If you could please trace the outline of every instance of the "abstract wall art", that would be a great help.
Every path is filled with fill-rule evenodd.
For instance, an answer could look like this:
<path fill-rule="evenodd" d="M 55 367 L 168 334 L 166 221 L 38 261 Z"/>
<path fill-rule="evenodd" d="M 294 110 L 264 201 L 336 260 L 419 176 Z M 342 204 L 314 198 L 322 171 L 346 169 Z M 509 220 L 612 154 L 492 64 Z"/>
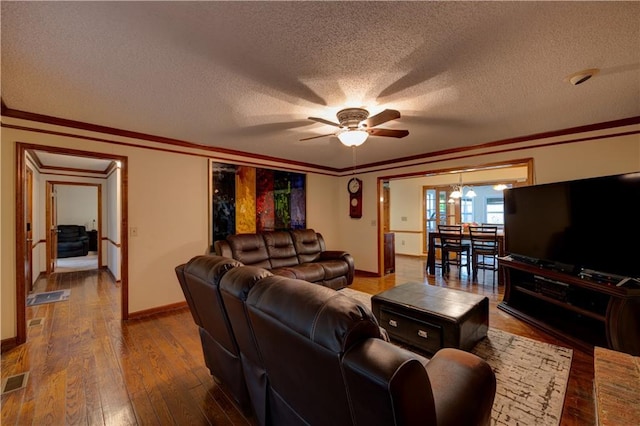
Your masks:
<path fill-rule="evenodd" d="M 252 233 L 277 230 L 302 229 L 306 228 L 306 174 L 228 164 L 210 161 L 210 180 L 211 242 L 223 239 L 232 234 L 241 233 Z"/>

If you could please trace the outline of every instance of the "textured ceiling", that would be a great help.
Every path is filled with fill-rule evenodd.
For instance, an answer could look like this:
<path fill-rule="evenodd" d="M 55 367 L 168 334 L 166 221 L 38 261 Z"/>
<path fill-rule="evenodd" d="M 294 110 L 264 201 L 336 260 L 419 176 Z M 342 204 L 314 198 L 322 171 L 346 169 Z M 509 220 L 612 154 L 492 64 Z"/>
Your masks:
<path fill-rule="evenodd" d="M 334 168 L 351 168 L 352 154 L 334 136 L 302 142 L 298 139 L 333 132 L 336 128 L 306 120 L 310 115 L 336 121 L 335 113 L 346 106 L 364 107 L 374 114 L 386 108 L 398 109 L 403 117 L 379 127 L 409 129 L 410 135 L 402 139 L 372 137 L 356 151 L 359 165 L 640 115 L 640 2 L 13 2 L 1 1 L 2 100 L 11 109 L 30 112 Z M 600 75 L 576 87 L 562 81 L 567 75 L 586 68 L 601 68 Z"/>

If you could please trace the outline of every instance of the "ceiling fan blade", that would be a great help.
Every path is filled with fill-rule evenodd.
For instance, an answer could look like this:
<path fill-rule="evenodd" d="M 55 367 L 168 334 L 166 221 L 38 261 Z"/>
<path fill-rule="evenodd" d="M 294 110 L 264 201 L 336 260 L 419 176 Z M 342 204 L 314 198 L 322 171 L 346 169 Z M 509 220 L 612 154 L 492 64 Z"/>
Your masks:
<path fill-rule="evenodd" d="M 370 135 L 377 136 L 393 137 L 398 138 L 402 138 L 410 134 L 408 130 L 385 129 L 374 128 L 372 129 L 367 129 L 367 131 Z"/>
<path fill-rule="evenodd" d="M 308 117 L 308 119 L 319 122 L 324 124 L 333 125 L 331 126 L 341 127 L 340 124 L 329 121 L 322 118 L 312 117 Z"/>
<path fill-rule="evenodd" d="M 310 137 L 300 139 L 300 141 L 304 141 L 319 138 L 329 136 L 334 136 L 334 133 L 330 133 L 332 134 L 327 134 L 321 135 Z"/>
<path fill-rule="evenodd" d="M 387 109 L 371 117 L 363 122 L 370 128 L 386 122 L 392 120 L 397 119 L 401 117 L 400 112 L 396 110 Z"/>

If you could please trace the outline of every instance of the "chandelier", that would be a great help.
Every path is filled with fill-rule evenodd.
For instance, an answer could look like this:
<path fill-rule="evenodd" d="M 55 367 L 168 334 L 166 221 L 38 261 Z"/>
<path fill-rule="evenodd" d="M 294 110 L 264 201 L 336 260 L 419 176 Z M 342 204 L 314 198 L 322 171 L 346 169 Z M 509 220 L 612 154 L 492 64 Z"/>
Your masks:
<path fill-rule="evenodd" d="M 468 188 L 466 194 L 464 194 L 465 198 L 472 198 L 477 195 L 474 190 L 472 186 L 464 186 L 462 183 L 462 176 L 460 173 L 459 178 L 459 182 L 457 185 L 453 185 L 453 189 L 449 196 L 448 203 L 454 203 L 458 199 L 462 198 L 465 188 Z"/>

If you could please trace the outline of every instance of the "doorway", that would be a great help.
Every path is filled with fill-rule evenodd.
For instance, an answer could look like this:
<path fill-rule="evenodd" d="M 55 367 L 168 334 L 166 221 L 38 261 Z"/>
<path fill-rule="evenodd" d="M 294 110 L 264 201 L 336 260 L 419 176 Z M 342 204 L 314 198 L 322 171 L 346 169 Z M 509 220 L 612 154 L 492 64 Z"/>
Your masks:
<path fill-rule="evenodd" d="M 79 182 L 57 181 L 47 181 L 46 197 L 47 201 L 46 216 L 46 229 L 50 229 L 50 236 L 47 240 L 47 274 L 54 272 L 59 273 L 98 269 L 102 267 L 101 233 L 102 227 L 102 184 Z"/>
<path fill-rule="evenodd" d="M 16 253 L 21 254 L 16 257 L 16 344 L 26 343 L 26 296 L 31 287 L 31 282 L 25 267 L 29 261 L 28 254 L 29 240 L 30 236 L 28 230 L 33 230 L 33 223 L 28 222 L 28 205 L 33 199 L 27 202 L 29 187 L 29 174 L 27 164 L 27 154 L 35 151 L 50 155 L 77 159 L 82 158 L 88 160 L 107 160 L 112 165 L 106 172 L 110 176 L 115 175 L 113 188 L 108 192 L 117 200 L 113 204 L 113 220 L 115 224 L 110 229 L 115 231 L 106 238 L 102 235 L 99 223 L 103 226 L 100 207 L 96 221 L 97 233 L 97 244 L 112 244 L 115 248 L 110 247 L 106 250 L 109 254 L 107 263 L 117 254 L 117 270 L 114 274 L 120 287 L 120 308 L 122 321 L 128 319 L 128 264 L 127 205 L 128 189 L 126 184 L 128 173 L 128 158 L 124 156 L 34 144 L 16 143 Z M 46 253 L 46 271 L 53 271 L 54 266 L 50 260 L 57 258 L 50 253 L 57 246 L 50 222 L 40 228 L 41 235 L 32 237 L 36 239 L 40 237 L 47 246 Z M 60 167 L 56 175 L 73 176 L 74 168 Z M 48 205 L 51 201 L 51 194 L 47 190 L 46 200 L 42 200 Z M 42 223 L 50 218 L 50 212 L 43 213 Z M 97 253 L 105 253 L 99 247 Z"/>
<path fill-rule="evenodd" d="M 450 196 L 453 189 L 465 189 L 464 196 L 472 184 L 474 188 L 506 182 L 515 185 L 533 185 L 533 159 L 528 158 L 497 163 L 417 172 L 411 174 L 378 176 L 379 195 L 383 194 L 387 185 L 391 194 L 384 196 L 385 200 L 389 197 L 391 201 L 388 209 L 380 202 L 378 212 L 379 223 L 389 223 L 388 233 L 394 234 L 395 253 L 421 257 L 426 256 L 427 234 L 436 228 L 438 223 L 461 223 L 469 214 L 473 202 L 463 196 L 451 203 Z M 383 227 L 379 227 L 380 234 L 378 238 L 379 274 L 384 264 L 384 238 Z M 483 212 L 489 206 L 482 206 Z M 429 192 L 424 189 L 429 188 L 434 190 Z M 484 218 L 482 222 L 489 221 Z"/>

